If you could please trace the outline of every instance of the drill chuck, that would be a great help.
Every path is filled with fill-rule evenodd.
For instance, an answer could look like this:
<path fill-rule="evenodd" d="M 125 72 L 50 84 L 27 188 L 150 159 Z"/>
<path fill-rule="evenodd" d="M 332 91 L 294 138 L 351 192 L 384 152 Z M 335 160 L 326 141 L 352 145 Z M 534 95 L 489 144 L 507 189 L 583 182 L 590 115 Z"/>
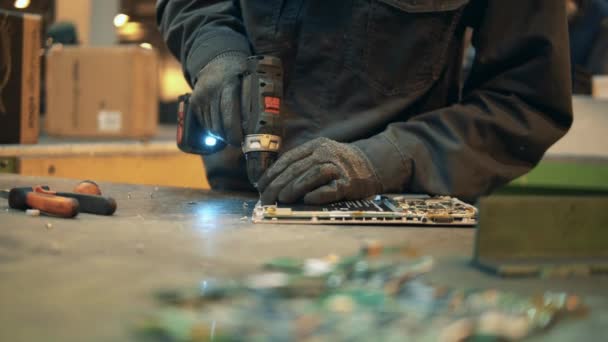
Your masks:
<path fill-rule="evenodd" d="M 278 155 L 276 152 L 260 151 L 255 151 L 253 152 L 249 152 L 246 154 L 247 162 L 246 164 L 247 168 L 247 174 L 249 179 L 253 186 L 257 188 L 258 181 L 262 176 L 267 169 L 276 161 Z"/>
<path fill-rule="evenodd" d="M 246 136 L 243 145 L 243 152 L 245 153 L 247 161 L 247 173 L 250 181 L 257 189 L 257 182 L 263 174 L 276 160 L 281 144 L 281 137 L 269 134 L 252 134 Z"/>
<path fill-rule="evenodd" d="M 276 152 L 280 149 L 281 141 L 282 140 L 280 136 L 269 134 L 248 134 L 245 138 L 243 145 L 243 152 L 248 153 L 258 151 Z"/>

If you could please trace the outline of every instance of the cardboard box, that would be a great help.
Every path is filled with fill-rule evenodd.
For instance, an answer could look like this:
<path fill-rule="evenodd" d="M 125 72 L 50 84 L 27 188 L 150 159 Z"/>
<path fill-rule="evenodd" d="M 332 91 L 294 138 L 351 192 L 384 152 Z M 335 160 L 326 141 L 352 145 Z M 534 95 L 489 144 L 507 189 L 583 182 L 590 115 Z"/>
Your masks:
<path fill-rule="evenodd" d="M 157 55 L 155 51 L 134 45 L 108 47 L 54 47 L 47 53 L 47 96 L 46 131 L 48 135 L 78 137 L 112 137 L 145 138 L 156 134 L 158 123 L 158 86 Z"/>
<path fill-rule="evenodd" d="M 594 98 L 601 99 L 608 99 L 608 75 L 594 75 L 592 78 L 592 95 Z"/>
<path fill-rule="evenodd" d="M 41 16 L 0 10 L 0 144 L 34 143 L 38 142 L 40 107 L 40 84 Z"/>

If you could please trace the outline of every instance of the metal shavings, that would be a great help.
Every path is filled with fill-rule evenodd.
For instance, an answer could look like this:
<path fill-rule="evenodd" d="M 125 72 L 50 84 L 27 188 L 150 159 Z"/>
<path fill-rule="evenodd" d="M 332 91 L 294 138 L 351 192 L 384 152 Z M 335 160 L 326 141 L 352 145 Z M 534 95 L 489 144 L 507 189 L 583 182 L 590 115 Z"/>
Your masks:
<path fill-rule="evenodd" d="M 40 210 L 36 209 L 27 209 L 26 211 L 26 215 L 28 216 L 32 216 L 32 217 L 36 216 L 40 216 Z"/>

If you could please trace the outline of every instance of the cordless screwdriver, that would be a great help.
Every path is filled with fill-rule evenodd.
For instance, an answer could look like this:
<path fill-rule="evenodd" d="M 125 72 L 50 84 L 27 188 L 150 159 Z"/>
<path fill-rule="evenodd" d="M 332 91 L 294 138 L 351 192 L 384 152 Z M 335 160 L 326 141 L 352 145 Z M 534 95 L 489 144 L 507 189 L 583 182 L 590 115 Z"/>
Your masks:
<path fill-rule="evenodd" d="M 257 182 L 266 170 L 276 161 L 282 142 L 283 128 L 280 110 L 283 93 L 283 72 L 281 60 L 275 57 L 262 55 L 249 57 L 246 63 L 246 70 L 243 75 L 241 98 L 241 110 L 243 122 L 244 141 L 242 143 L 242 149 L 246 159 L 247 174 L 250 182 L 257 188 Z M 206 123 L 198 119 L 193 107 L 189 103 L 190 95 L 186 94 L 179 98 L 178 112 L 177 145 L 184 152 L 201 155 L 208 155 L 221 151 L 226 145 L 224 137 L 211 134 Z"/>

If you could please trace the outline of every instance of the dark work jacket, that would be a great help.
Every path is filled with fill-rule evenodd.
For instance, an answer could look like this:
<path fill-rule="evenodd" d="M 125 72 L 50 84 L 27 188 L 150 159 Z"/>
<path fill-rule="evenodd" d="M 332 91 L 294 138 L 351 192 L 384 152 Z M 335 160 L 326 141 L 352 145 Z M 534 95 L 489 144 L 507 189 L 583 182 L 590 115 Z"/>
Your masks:
<path fill-rule="evenodd" d="M 285 96 L 281 109 L 285 119 L 284 151 L 313 138 L 322 136 L 359 146 L 375 166 L 386 192 L 408 192 L 452 195 L 471 200 L 525 173 L 537 164 L 548 147 L 565 134 L 572 120 L 567 21 L 564 2 L 555 0 L 476 1 L 462 0 L 257 0 L 229 1 L 161 0 L 157 4 L 159 26 L 170 50 L 182 61 L 186 78 L 194 84 L 197 73 L 213 58 L 228 51 L 274 55 L 283 59 L 285 71 Z M 241 154 L 235 147 L 204 159 L 209 179 L 215 188 L 246 183 Z M 478 52 L 465 87 L 459 87 L 465 27 L 474 28 L 473 44 Z"/>

